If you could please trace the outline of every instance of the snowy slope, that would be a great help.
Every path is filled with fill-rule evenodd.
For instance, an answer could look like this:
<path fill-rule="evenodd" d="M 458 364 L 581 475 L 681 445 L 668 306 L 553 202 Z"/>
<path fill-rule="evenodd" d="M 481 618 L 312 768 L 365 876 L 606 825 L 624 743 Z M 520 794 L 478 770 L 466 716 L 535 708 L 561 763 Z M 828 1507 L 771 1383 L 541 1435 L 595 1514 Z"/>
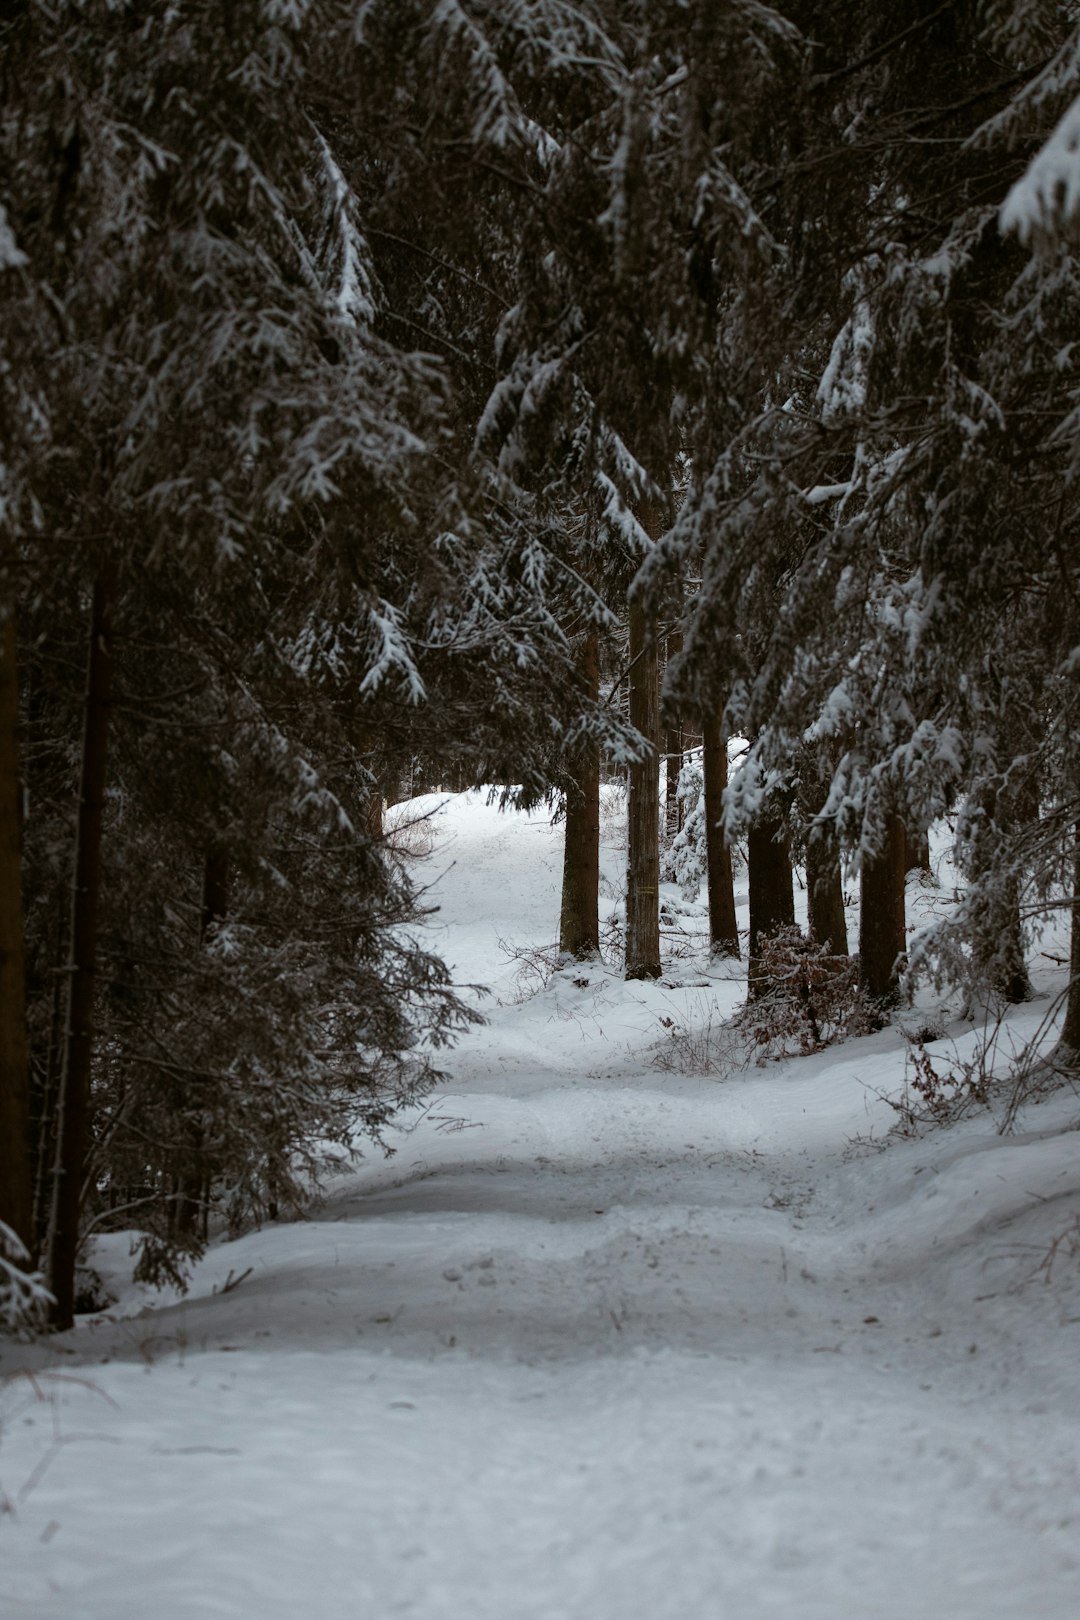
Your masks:
<path fill-rule="evenodd" d="M 489 1021 L 450 1055 L 448 1085 L 398 1132 L 396 1155 L 343 1174 L 311 1219 L 213 1246 L 184 1300 L 123 1287 L 118 1308 L 55 1344 L 4 1348 L 0 1449 L 0 1614 L 46 1620 L 315 1616 L 577 1620 L 852 1620 L 1073 1618 L 1080 1610 L 1080 1102 L 1069 1092 L 1026 1111 L 1014 1136 L 1000 1137 L 990 1112 L 914 1141 L 884 1141 L 903 1080 L 905 1044 L 895 1029 L 802 1060 L 700 1076 L 678 1066 L 687 1044 L 738 1006 L 742 988 L 673 931 L 665 981 L 626 986 L 612 967 L 542 977 L 557 923 L 561 836 L 542 815 L 501 815 L 474 793 L 446 799 L 422 873 L 440 910 L 430 928 L 463 982 L 490 984 Z M 603 913 L 618 912 L 622 853 L 606 850 Z M 122 1279 L 124 1240 L 110 1239 L 97 1261 Z M 1045 1000 L 1013 1019 L 1016 1040 L 1038 1027 Z M 976 1035 L 953 1025 L 960 1053 Z"/>

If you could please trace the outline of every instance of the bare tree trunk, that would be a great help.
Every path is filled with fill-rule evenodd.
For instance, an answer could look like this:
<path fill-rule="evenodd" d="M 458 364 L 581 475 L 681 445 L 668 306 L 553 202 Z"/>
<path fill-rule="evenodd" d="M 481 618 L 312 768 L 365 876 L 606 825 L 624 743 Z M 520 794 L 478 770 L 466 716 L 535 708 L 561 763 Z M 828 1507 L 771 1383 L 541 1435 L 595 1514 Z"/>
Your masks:
<path fill-rule="evenodd" d="M 727 783 L 727 744 L 719 719 L 711 715 L 703 722 L 703 766 L 710 943 L 710 954 L 735 959 L 740 958 L 740 950 L 734 896 L 731 853 L 723 827 L 723 796 Z"/>
<path fill-rule="evenodd" d="M 819 829 L 811 831 L 807 842 L 806 865 L 808 908 L 808 930 L 811 938 L 820 945 L 825 945 L 833 955 L 848 955 L 848 943 L 839 847 L 835 839 L 828 832 Z"/>
<path fill-rule="evenodd" d="M 890 815 L 888 819 L 885 846 L 879 854 L 864 858 L 860 877 L 860 980 L 868 995 L 883 1006 L 895 1005 L 899 999 L 899 976 L 901 961 L 906 949 L 906 928 L 904 882 L 904 829 L 898 817 Z"/>
<path fill-rule="evenodd" d="M 56 1154 L 49 1239 L 49 1285 L 54 1297 L 52 1324 L 62 1331 L 73 1324 L 75 1271 L 78 1243 L 81 1193 L 89 1130 L 93 1016 L 97 961 L 98 906 L 101 877 L 101 850 L 109 716 L 113 672 L 112 623 L 117 577 L 115 562 L 106 559 L 95 582 L 91 612 L 84 733 L 73 890 L 65 1046 L 57 1109 Z"/>
<path fill-rule="evenodd" d="M 1039 821 L 1038 785 L 1032 774 L 1020 786 L 988 782 L 974 803 L 970 847 L 971 876 L 977 897 L 973 913 L 973 966 L 980 977 L 1005 1003 L 1018 1004 L 1031 999 L 1033 992 L 1027 968 L 1024 934 L 1021 919 L 1022 877 L 1011 848 L 1022 829 Z"/>
<path fill-rule="evenodd" d="M 1080 1062 L 1080 822 L 1075 829 L 1073 888 L 1071 920 L 1070 978 L 1063 1026 L 1054 1056 L 1071 1066 Z"/>
<path fill-rule="evenodd" d="M 659 930 L 659 677 L 655 628 L 645 607 L 635 600 L 629 607 L 630 721 L 649 743 L 647 757 L 629 768 L 625 976 L 628 980 L 660 977 L 661 970 Z"/>
<path fill-rule="evenodd" d="M 204 865 L 200 936 L 203 941 L 212 925 L 224 921 L 227 914 L 229 898 L 229 854 L 227 845 L 216 841 L 206 852 Z"/>
<path fill-rule="evenodd" d="M 748 996 L 764 995 L 770 987 L 763 977 L 760 960 L 761 940 L 781 927 L 794 925 L 793 877 L 786 834 L 778 817 L 766 816 L 749 830 L 748 845 L 750 925 L 748 981 Z"/>
<path fill-rule="evenodd" d="M 195 1116 L 185 1123 L 184 1160 L 175 1180 L 170 1228 L 171 1236 L 186 1243 L 201 1233 L 205 1235 L 210 1189 L 210 1175 L 206 1160 L 206 1139 L 204 1124 Z M 200 933 L 200 942 L 204 944 L 211 927 L 224 922 L 228 913 L 230 886 L 230 866 L 228 845 L 216 840 L 207 849 L 204 860 Z"/>
<path fill-rule="evenodd" d="M 1020 908 L 1021 894 L 1019 881 L 1014 875 L 1006 880 L 1001 901 L 1001 934 L 993 974 L 994 990 L 1008 1004 L 1021 1004 L 1031 999 L 1034 992 L 1028 972 Z"/>
<path fill-rule="evenodd" d="M 682 826 L 681 807 L 677 795 L 678 781 L 683 762 L 685 742 L 681 721 L 673 720 L 665 729 L 664 743 L 665 753 L 665 831 L 668 838 L 673 838 Z M 667 636 L 666 657 L 668 661 L 681 650 L 683 641 L 682 631 L 675 631 Z"/>
<path fill-rule="evenodd" d="M 52 1185 L 52 1167 L 55 1159 L 56 1105 L 63 1059 L 66 988 L 64 968 L 68 952 L 69 916 L 64 894 L 61 888 L 57 893 L 56 919 L 52 955 L 52 1000 L 48 1042 L 44 1063 L 36 1072 L 31 1068 L 30 1079 L 33 1186 L 33 1231 L 35 1235 L 34 1252 L 41 1253 L 47 1249 Z"/>
<path fill-rule="evenodd" d="M 18 752 L 18 696 L 15 610 L 11 605 L 0 629 L 0 1218 L 31 1252 L 34 1248 L 29 1111 L 29 1082 L 26 1028 L 22 889 L 21 885 L 20 784 Z"/>
<path fill-rule="evenodd" d="M 560 925 L 560 950 L 579 959 L 599 956 L 598 892 L 599 888 L 599 811 L 600 755 L 598 742 L 588 741 L 572 763 L 572 776 L 567 787 Z M 599 693 L 599 635 L 594 626 L 585 632 L 579 655 L 579 670 L 586 699 L 594 703 Z"/>

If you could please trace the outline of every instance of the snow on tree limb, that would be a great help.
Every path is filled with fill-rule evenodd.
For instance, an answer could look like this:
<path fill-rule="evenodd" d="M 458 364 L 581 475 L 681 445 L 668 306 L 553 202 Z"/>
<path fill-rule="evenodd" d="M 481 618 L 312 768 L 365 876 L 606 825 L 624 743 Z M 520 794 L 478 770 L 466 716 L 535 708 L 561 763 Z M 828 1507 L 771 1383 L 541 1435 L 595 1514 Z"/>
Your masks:
<path fill-rule="evenodd" d="M 515 94 L 501 71 L 492 45 L 476 21 L 467 14 L 457 0 L 438 0 L 432 15 L 433 32 L 443 37 L 448 57 L 456 54 L 460 63 L 467 68 L 476 85 L 478 97 L 473 135 L 479 145 L 489 143 L 497 148 L 505 147 L 520 127 L 520 111 Z"/>
<path fill-rule="evenodd" d="M 827 423 L 847 413 L 857 413 L 865 405 L 868 367 L 874 344 L 874 324 L 869 304 L 866 299 L 859 299 L 851 316 L 844 324 L 833 343 L 828 363 L 818 386 L 817 398 L 821 406 L 823 420 Z"/>
<path fill-rule="evenodd" d="M 0 203 L 0 271 L 19 268 L 27 264 L 27 257 L 19 248 L 9 224 L 5 207 Z"/>
<path fill-rule="evenodd" d="M 1000 225 L 1003 233 L 1015 232 L 1022 242 L 1045 246 L 1072 234 L 1080 207 L 1080 96 L 1070 106 L 1019 181 L 1012 186 L 1000 211 Z"/>
<path fill-rule="evenodd" d="M 427 695 L 423 681 L 414 661 L 407 634 L 403 631 L 397 609 L 384 599 L 370 609 L 369 622 L 379 642 L 372 664 L 362 681 L 359 688 L 361 695 L 374 694 L 388 678 L 396 677 L 404 687 L 407 700 L 411 705 L 423 702 Z"/>
<path fill-rule="evenodd" d="M 10 1227 L 0 1220 L 0 1332 L 14 1333 L 40 1323 L 52 1299 L 39 1272 L 23 1269 L 31 1260 L 24 1244 Z"/>
<path fill-rule="evenodd" d="M 370 257 L 367 246 L 354 218 L 356 199 L 324 137 L 320 133 L 317 137 L 332 199 L 338 244 L 340 281 L 335 297 L 335 304 L 342 318 L 351 324 L 367 327 L 374 321 L 376 313 Z"/>

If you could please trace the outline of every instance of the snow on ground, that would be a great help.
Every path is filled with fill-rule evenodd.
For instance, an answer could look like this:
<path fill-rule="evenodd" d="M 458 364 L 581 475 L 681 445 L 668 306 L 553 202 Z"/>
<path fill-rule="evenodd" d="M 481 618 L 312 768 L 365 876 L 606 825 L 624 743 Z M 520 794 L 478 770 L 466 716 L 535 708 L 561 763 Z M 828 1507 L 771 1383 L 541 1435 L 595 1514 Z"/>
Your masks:
<path fill-rule="evenodd" d="M 672 929 L 663 983 L 626 985 L 611 966 L 545 976 L 543 958 L 507 954 L 550 945 L 557 922 L 561 837 L 543 815 L 500 814 L 472 793 L 448 798 L 431 823 L 434 935 L 462 981 L 491 984 L 490 1020 L 452 1053 L 446 1087 L 402 1124 L 395 1158 L 365 1160 L 307 1220 L 213 1246 L 183 1300 L 125 1285 L 126 1240 L 101 1242 L 95 1260 L 119 1287 L 118 1307 L 46 1346 L 8 1345 L 0 1358 L 0 1613 L 12 1620 L 181 1620 L 205 1617 L 523 1620 L 909 1620 L 918 1617 L 1072 1620 L 1080 1610 L 1080 1104 L 1070 1091 L 1026 1110 L 1011 1137 L 985 1112 L 916 1140 L 885 1140 L 903 1081 L 905 1042 L 895 1029 L 803 1059 L 706 1075 L 684 1072 L 688 1049 L 738 1005 L 743 990 Z M 607 848 L 602 911 L 617 912 L 622 852 Z M 1011 1019 L 1010 1038 L 1024 1040 L 1047 1012 L 1044 998 Z M 970 1051 L 978 1033 L 953 1022 L 957 1053 Z"/>

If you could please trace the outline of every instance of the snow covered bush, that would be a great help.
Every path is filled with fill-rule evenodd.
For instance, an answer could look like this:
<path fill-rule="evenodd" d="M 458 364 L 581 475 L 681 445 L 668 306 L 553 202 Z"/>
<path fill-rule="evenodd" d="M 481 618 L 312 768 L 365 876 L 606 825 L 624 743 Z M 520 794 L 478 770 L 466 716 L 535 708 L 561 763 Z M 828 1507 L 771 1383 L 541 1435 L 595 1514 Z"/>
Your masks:
<path fill-rule="evenodd" d="M 661 880 L 677 883 L 685 900 L 696 899 L 707 872 L 704 773 L 700 755 L 691 755 L 680 770 L 677 788 L 677 799 L 680 809 L 680 829 L 661 855 Z"/>
<path fill-rule="evenodd" d="M 36 1327 L 42 1322 L 51 1299 L 39 1272 L 23 1270 L 30 1258 L 22 1242 L 9 1226 L 0 1221 L 0 1333 L 9 1334 Z"/>

